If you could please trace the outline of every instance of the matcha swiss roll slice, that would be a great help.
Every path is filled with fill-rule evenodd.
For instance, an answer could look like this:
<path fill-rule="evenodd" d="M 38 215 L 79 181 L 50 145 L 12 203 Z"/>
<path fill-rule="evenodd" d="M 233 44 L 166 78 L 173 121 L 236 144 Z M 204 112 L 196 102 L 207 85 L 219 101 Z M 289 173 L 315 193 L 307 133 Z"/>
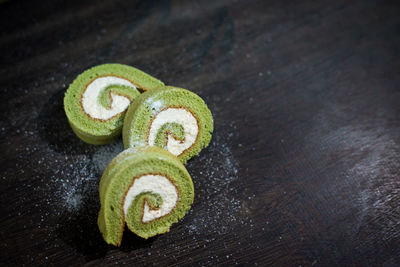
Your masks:
<path fill-rule="evenodd" d="M 171 225 L 181 219 L 190 208 L 194 198 L 194 190 L 191 178 L 184 166 L 177 158 L 167 151 L 156 147 L 129 148 L 114 158 L 107 167 L 101 179 L 99 187 L 101 207 L 98 218 L 98 225 L 106 243 L 120 246 L 125 224 L 134 233 L 143 238 L 147 238 L 170 231 Z"/>
<path fill-rule="evenodd" d="M 105 144 L 118 137 L 121 133 L 124 115 L 130 103 L 140 94 L 139 90 L 144 91 L 151 89 L 162 87 L 163 83 L 155 78 L 135 68 L 126 65 L 116 64 L 103 64 L 91 68 L 85 71 L 77 77 L 69 87 L 64 98 L 64 108 L 69 122 L 73 130 L 78 137 L 84 141 L 91 144 Z"/>
<path fill-rule="evenodd" d="M 206 104 L 199 96 L 192 92 L 185 89 L 169 86 L 167 86 L 162 89 L 151 90 L 140 95 L 129 107 L 124 120 L 123 133 L 124 148 L 142 146 L 144 145 L 157 146 L 167 150 L 176 156 L 184 163 L 189 159 L 198 153 L 209 144 L 213 130 L 213 120 L 212 115 Z"/>

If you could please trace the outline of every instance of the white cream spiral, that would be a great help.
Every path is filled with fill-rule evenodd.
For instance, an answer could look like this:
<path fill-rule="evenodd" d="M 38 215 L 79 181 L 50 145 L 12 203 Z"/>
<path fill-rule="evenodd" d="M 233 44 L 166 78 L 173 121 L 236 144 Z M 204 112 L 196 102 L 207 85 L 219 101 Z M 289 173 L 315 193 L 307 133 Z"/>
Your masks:
<path fill-rule="evenodd" d="M 129 98 L 116 94 L 112 93 L 111 94 L 112 101 L 110 110 L 101 105 L 98 100 L 101 91 L 106 89 L 109 85 L 122 85 L 131 87 L 136 90 L 136 86 L 126 79 L 114 76 L 104 76 L 96 79 L 91 82 L 87 87 L 83 94 L 81 101 L 84 112 L 91 117 L 96 119 L 107 120 L 120 113 L 126 110 L 131 102 Z"/>
<path fill-rule="evenodd" d="M 136 196 L 142 193 L 149 192 L 157 194 L 162 198 L 162 205 L 157 209 L 151 210 L 146 201 L 144 204 L 144 208 L 143 213 L 142 222 L 148 222 L 166 215 L 170 213 L 176 205 L 178 201 L 178 192 L 174 184 L 170 180 L 163 176 L 159 175 L 151 175 L 144 175 L 140 177 L 135 179 L 133 185 L 129 189 L 127 193 L 124 201 L 123 210 L 126 218 L 129 208 Z"/>
<path fill-rule="evenodd" d="M 179 124 L 183 127 L 185 136 L 184 137 L 184 141 L 177 140 L 170 135 L 168 137 L 166 148 L 167 150 L 176 156 L 178 156 L 183 153 L 186 149 L 190 148 L 196 141 L 199 130 L 198 122 L 191 112 L 183 108 L 167 108 L 156 114 L 151 124 L 150 128 L 147 142 L 149 146 L 154 146 L 158 132 L 164 124 L 169 123 L 175 123 Z"/>

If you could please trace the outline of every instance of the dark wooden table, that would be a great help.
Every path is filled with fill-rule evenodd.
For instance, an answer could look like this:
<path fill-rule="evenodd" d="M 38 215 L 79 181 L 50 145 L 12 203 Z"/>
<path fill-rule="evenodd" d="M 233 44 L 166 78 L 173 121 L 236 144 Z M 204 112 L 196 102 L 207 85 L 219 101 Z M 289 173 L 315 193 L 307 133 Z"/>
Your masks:
<path fill-rule="evenodd" d="M 20 266 L 53 265 L 61 266 L 86 264 L 92 266 L 117 264 L 140 265 L 227 265 L 344 266 L 396 266 L 400 266 L 400 5 L 398 1 L 195 1 L 93 1 L 41 1 L 1 1 L 0 67 L 0 212 L 0 265 Z M 190 89 L 204 98 L 215 116 L 215 130 L 211 145 L 186 165 L 195 183 L 195 202 L 190 212 L 165 235 L 143 240 L 125 230 L 121 248 L 107 246 L 103 241 L 96 224 L 99 207 L 98 183 L 105 166 L 122 148 L 121 140 L 106 146 L 89 146 L 75 137 L 67 123 L 62 104 L 64 91 L 77 75 L 91 66 L 110 62 L 134 65 L 169 84 Z"/>

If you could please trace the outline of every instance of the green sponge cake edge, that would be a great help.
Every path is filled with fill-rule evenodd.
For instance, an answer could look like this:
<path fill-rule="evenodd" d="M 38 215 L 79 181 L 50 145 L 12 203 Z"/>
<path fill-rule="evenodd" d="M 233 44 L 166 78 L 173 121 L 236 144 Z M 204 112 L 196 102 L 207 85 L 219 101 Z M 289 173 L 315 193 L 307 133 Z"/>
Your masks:
<path fill-rule="evenodd" d="M 81 100 L 83 94 L 89 84 L 98 78 L 106 76 L 113 76 L 127 80 L 138 88 L 138 90 L 132 87 L 114 85 L 115 89 L 106 88 L 106 92 L 102 92 L 97 101 L 107 108 L 104 104 L 109 104 L 108 96 L 112 90 L 115 93 L 126 97 L 132 101 L 140 94 L 140 90 L 144 91 L 163 87 L 164 85 L 161 81 L 133 67 L 120 64 L 104 64 L 90 68 L 79 75 L 71 84 L 67 90 L 64 97 L 64 109 L 70 125 L 78 137 L 84 141 L 91 144 L 106 144 L 118 137 L 121 133 L 125 111 L 109 119 L 105 120 L 95 119 L 86 114 L 82 107 Z"/>
<path fill-rule="evenodd" d="M 97 145 L 104 145 L 110 143 L 111 141 L 116 139 L 121 135 L 122 129 L 120 128 L 113 132 L 113 134 L 100 136 L 100 135 L 94 136 L 96 135 L 90 135 L 86 133 L 81 131 L 76 127 L 74 126 L 72 122 L 68 120 L 69 123 L 74 133 L 83 141 L 90 144 Z"/>
<path fill-rule="evenodd" d="M 105 241 L 109 244 L 120 246 L 125 223 L 131 231 L 143 238 L 148 238 L 158 234 L 168 232 L 172 224 L 178 221 L 189 210 L 194 198 L 194 189 L 192 181 L 189 174 L 186 169 L 180 161 L 170 153 L 162 149 L 155 147 L 143 147 L 139 148 L 131 148 L 121 152 L 118 156 L 113 159 L 104 172 L 100 182 L 99 192 L 101 207 L 98 219 L 98 225 Z M 134 199 L 129 207 L 127 215 L 125 219 L 123 207 L 124 200 L 129 189 L 134 184 L 134 180 L 148 174 L 161 175 L 167 177 L 176 188 L 179 196 L 178 201 L 170 213 L 161 217 L 148 222 L 142 222 L 143 210 L 144 201 L 151 207 L 156 208 L 164 201 L 157 194 L 150 192 L 143 192 Z"/>

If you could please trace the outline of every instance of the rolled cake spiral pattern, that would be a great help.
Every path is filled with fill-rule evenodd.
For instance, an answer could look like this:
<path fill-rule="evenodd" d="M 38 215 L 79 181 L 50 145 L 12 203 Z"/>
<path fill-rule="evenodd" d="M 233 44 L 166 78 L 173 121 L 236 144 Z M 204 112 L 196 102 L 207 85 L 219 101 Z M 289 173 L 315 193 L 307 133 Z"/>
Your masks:
<path fill-rule="evenodd" d="M 211 139 L 211 134 L 213 130 L 213 121 L 211 113 L 204 101 L 197 95 L 185 89 L 169 86 L 167 86 L 162 89 L 151 90 L 140 95 L 129 107 L 124 120 L 123 133 L 124 148 L 144 146 L 143 145 L 157 146 L 167 150 L 176 156 L 184 163 L 189 159 L 200 152 L 204 147 L 208 146 Z"/>
<path fill-rule="evenodd" d="M 172 224 L 176 222 L 185 215 L 193 202 L 194 194 L 193 184 L 190 176 L 180 160 L 167 151 L 157 147 L 142 147 L 127 149 L 114 158 L 105 170 L 100 182 L 100 196 L 101 208 L 98 219 L 99 228 L 104 238 L 107 243 L 120 246 L 125 223 L 131 231 L 143 238 L 148 238 L 158 234 L 168 232 Z"/>
<path fill-rule="evenodd" d="M 87 70 L 78 76 L 69 87 L 64 98 L 64 108 L 70 124 L 76 135 L 85 142 L 93 144 L 105 144 L 111 141 L 120 135 L 122 128 L 124 115 L 126 110 L 132 101 L 140 94 L 139 90 L 145 91 L 151 89 L 162 87 L 164 84 L 155 78 L 135 68 L 126 65 L 116 64 L 103 64 Z"/>

